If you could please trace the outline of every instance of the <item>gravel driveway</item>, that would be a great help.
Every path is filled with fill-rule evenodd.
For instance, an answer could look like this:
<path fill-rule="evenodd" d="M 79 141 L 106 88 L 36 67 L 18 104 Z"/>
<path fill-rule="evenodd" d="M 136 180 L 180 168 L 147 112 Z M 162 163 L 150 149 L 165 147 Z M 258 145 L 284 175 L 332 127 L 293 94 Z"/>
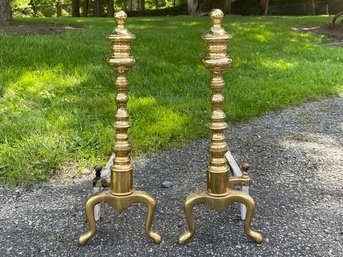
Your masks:
<path fill-rule="evenodd" d="M 182 208 L 185 197 L 192 192 L 205 190 L 206 186 L 207 144 L 209 139 L 202 139 L 190 145 L 149 158 L 135 163 L 135 189 L 147 191 L 158 200 L 158 208 L 154 221 L 153 227 L 164 239 L 159 246 L 146 237 L 143 228 L 146 208 L 142 205 L 134 205 L 120 215 L 105 205 L 103 208 L 103 217 L 98 223 L 98 231 L 95 237 L 82 247 L 77 246 L 76 242 L 79 235 L 88 229 L 84 211 L 84 201 L 92 192 L 91 182 L 92 176 L 86 176 L 63 182 L 52 181 L 45 184 L 36 185 L 28 190 L 11 190 L 4 188 L 0 189 L 0 256 L 137 256 L 141 257 L 148 256 L 263 256 L 267 257 L 282 256 L 306 256 L 310 257 L 343 256 L 343 97 L 338 97 L 309 103 L 299 107 L 268 114 L 248 124 L 237 124 L 228 129 L 228 140 L 232 153 L 240 163 L 246 161 L 252 165 L 250 174 L 254 181 L 251 193 L 257 203 L 257 211 L 252 227 L 265 235 L 265 242 L 259 246 L 244 235 L 238 205 L 234 205 L 224 212 L 219 214 L 202 205 L 196 207 L 197 234 L 189 243 L 183 246 L 177 245 L 177 236 L 187 228 Z M 175 185 L 169 189 L 160 187 L 164 180 L 171 180 Z"/>

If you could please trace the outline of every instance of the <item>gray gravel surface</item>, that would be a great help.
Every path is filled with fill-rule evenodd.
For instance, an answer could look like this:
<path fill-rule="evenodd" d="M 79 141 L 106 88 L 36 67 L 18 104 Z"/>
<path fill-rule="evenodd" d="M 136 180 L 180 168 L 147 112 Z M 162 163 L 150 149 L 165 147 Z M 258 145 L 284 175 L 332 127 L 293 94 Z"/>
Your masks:
<path fill-rule="evenodd" d="M 265 235 L 265 242 L 259 246 L 244 235 L 238 205 L 234 205 L 222 213 L 217 213 L 203 205 L 197 206 L 194 212 L 197 223 L 196 236 L 187 244 L 181 247 L 177 243 L 177 236 L 187 228 L 182 208 L 186 196 L 192 192 L 205 190 L 206 186 L 207 147 L 208 139 L 200 140 L 190 145 L 147 159 L 135 162 L 134 184 L 136 189 L 147 191 L 157 199 L 158 207 L 152 228 L 163 236 L 163 242 L 159 245 L 152 242 L 144 233 L 143 226 L 146 210 L 144 206 L 139 204 L 132 206 L 120 215 L 106 205 L 102 208 L 102 218 L 98 223 L 97 235 L 85 246 L 79 247 L 76 242 L 79 235 L 88 229 L 84 211 L 84 201 L 92 192 L 91 182 L 92 176 L 85 176 L 64 182 L 52 181 L 46 184 L 36 185 L 28 189 L 0 189 L 0 256 L 183 256 L 307 256 L 311 257 L 336 256 L 343 256 L 343 121 L 343 98 L 339 97 L 320 101 L 312 102 L 299 107 L 265 115 L 248 124 L 236 124 L 228 130 L 227 136 L 231 151 L 239 163 L 246 161 L 251 164 L 251 176 L 255 182 L 251 190 L 251 194 L 257 203 L 257 211 L 252 227 Z M 161 183 L 167 180 L 173 182 L 173 187 L 162 188 Z"/>

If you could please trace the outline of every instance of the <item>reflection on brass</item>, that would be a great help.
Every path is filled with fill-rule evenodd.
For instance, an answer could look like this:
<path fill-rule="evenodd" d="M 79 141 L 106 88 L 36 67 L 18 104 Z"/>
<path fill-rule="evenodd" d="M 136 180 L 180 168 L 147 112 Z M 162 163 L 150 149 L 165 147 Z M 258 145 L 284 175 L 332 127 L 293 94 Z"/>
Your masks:
<path fill-rule="evenodd" d="M 232 61 L 226 54 L 226 42 L 232 37 L 221 27 L 221 22 L 224 16 L 222 10 L 216 9 L 211 12 L 211 18 L 214 24 L 207 33 L 203 35 L 203 39 L 208 43 L 208 54 L 203 60 L 205 67 L 214 74 L 210 86 L 212 91 L 211 100 L 212 109 L 211 116 L 211 122 L 208 126 L 212 133 L 211 141 L 208 149 L 211 155 L 207 172 L 207 191 L 192 194 L 186 200 L 184 206 L 184 210 L 189 229 L 190 230 L 183 234 L 179 238 L 179 243 L 184 244 L 195 234 L 195 223 L 192 212 L 195 205 L 202 204 L 206 204 L 218 212 L 222 212 L 231 204 L 236 202 L 245 204 L 247 208 L 247 213 L 244 226 L 245 233 L 257 243 L 261 243 L 264 240 L 261 234 L 252 230 L 251 224 L 255 211 L 255 203 L 252 197 L 246 193 L 231 189 L 236 185 L 249 185 L 251 182 L 247 173 L 248 166 L 243 167 L 243 177 L 229 177 L 229 166 L 225 154 L 229 150 L 225 140 L 224 131 L 227 127 L 225 120 L 225 114 L 223 111 L 223 106 L 224 98 L 222 94 L 224 83 L 222 76 L 223 71 L 229 67 Z"/>
<path fill-rule="evenodd" d="M 239 186 L 249 186 L 253 183 L 251 179 L 249 177 L 248 173 L 249 165 L 245 163 L 242 166 L 242 176 L 240 177 L 232 177 L 234 176 L 229 177 L 229 183 L 230 187 Z"/>
<path fill-rule="evenodd" d="M 134 203 L 143 203 L 148 207 L 148 212 L 146 217 L 145 230 L 146 234 L 157 243 L 161 243 L 161 237 L 157 234 L 151 231 L 152 223 L 156 207 L 156 201 L 147 193 L 133 190 L 133 168 L 130 157 L 130 152 L 132 147 L 128 137 L 128 129 L 132 126 L 129 122 L 129 115 L 127 111 L 127 107 L 128 97 L 127 92 L 128 82 L 126 77 L 129 69 L 135 65 L 135 60 L 130 54 L 130 43 L 135 37 L 124 27 L 127 16 L 125 12 L 121 11 L 116 13 L 115 17 L 117 20 L 117 26 L 107 38 L 112 41 L 112 49 L 113 53 L 107 60 L 108 65 L 117 73 L 117 78 L 115 83 L 116 89 L 116 97 L 117 111 L 115 116 L 116 120 L 113 126 L 116 130 L 116 137 L 113 146 L 113 151 L 115 155 L 111 168 L 110 191 L 95 193 L 85 202 L 86 213 L 90 228 L 87 232 L 81 235 L 78 242 L 81 246 L 96 234 L 96 226 L 94 214 L 94 208 L 97 203 L 107 203 L 120 213 Z"/>

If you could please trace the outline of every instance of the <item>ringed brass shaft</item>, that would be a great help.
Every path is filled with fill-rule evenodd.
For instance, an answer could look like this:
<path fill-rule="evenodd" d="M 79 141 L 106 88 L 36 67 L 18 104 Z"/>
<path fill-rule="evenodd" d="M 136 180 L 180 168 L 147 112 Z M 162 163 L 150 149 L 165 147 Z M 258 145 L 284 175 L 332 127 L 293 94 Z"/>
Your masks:
<path fill-rule="evenodd" d="M 213 24 L 209 31 L 202 36 L 203 40 L 208 44 L 208 53 L 203 60 L 204 65 L 213 75 L 210 87 L 212 91 L 211 100 L 212 109 L 211 116 L 211 121 L 208 126 L 212 134 L 210 144 L 208 148 L 211 155 L 207 171 L 207 191 L 191 194 L 186 200 L 184 204 L 184 210 L 189 229 L 186 233 L 182 234 L 179 238 L 179 243 L 184 244 L 194 236 L 196 227 L 192 212 L 195 205 L 202 204 L 206 204 L 218 212 L 222 212 L 231 204 L 237 202 L 245 204 L 247 208 L 247 213 L 245 221 L 244 230 L 247 236 L 251 237 L 255 242 L 260 243 L 263 241 L 262 235 L 256 232 L 251 229 L 251 224 L 255 211 L 255 203 L 252 197 L 246 193 L 231 189 L 229 174 L 230 169 L 225 154 L 228 150 L 228 146 L 225 140 L 224 130 L 228 127 L 223 109 L 224 98 L 222 94 L 224 86 L 223 73 L 230 65 L 232 61 L 226 54 L 227 47 L 226 43 L 232 36 L 224 30 L 221 24 L 224 15 L 222 11 L 218 9 L 214 9 L 210 14 Z M 243 178 L 232 179 L 232 183 L 246 183 L 247 179 Z"/>
<path fill-rule="evenodd" d="M 133 167 L 131 161 L 130 154 L 132 147 L 128 137 L 128 129 L 132 126 L 129 122 L 129 115 L 127 111 L 127 106 L 128 98 L 127 91 L 128 85 L 127 74 L 130 68 L 134 66 L 136 61 L 130 54 L 131 47 L 130 46 L 131 41 L 136 37 L 125 28 L 125 23 L 127 16 L 125 12 L 121 11 L 116 13 L 115 17 L 117 21 L 117 26 L 107 38 L 112 42 L 112 54 L 107 60 L 108 65 L 116 72 L 117 78 L 115 83 L 116 89 L 116 95 L 115 99 L 117 107 L 117 110 L 113 127 L 116 131 L 115 141 L 113 144 L 113 151 L 115 155 L 111 168 L 110 190 L 106 192 L 99 192 L 92 195 L 86 202 L 85 208 L 87 217 L 90 227 L 88 231 L 80 236 L 78 243 L 82 245 L 95 235 L 96 231 L 96 224 L 94 214 L 94 208 L 96 204 L 104 202 L 108 204 L 120 213 L 134 203 L 144 203 L 148 209 L 145 225 L 145 231 L 147 235 L 157 243 L 161 243 L 161 237 L 157 234 L 151 231 L 152 223 L 156 208 L 156 201 L 148 193 L 140 191 L 133 190 Z"/>

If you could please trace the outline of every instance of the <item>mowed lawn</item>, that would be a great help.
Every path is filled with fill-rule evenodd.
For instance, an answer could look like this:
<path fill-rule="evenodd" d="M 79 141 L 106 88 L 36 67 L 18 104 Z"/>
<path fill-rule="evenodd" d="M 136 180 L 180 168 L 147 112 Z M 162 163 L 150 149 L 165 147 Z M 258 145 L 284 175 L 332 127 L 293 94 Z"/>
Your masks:
<path fill-rule="evenodd" d="M 83 30 L 69 31 L 61 34 L 39 35 L 0 35 L 0 181 L 7 184 L 22 185 L 36 181 L 45 180 L 58 171 L 69 172 L 79 172 L 84 166 L 89 168 L 98 163 L 105 163 L 111 153 L 114 132 L 111 126 L 114 120 L 115 107 L 114 100 L 114 87 L 115 73 L 106 66 L 106 58 L 111 53 L 110 44 L 105 38 L 115 26 L 114 19 L 98 18 L 20 18 L 16 22 L 47 24 L 51 23 L 84 26 Z M 210 94 L 209 83 L 212 75 L 200 64 L 206 53 L 206 46 L 201 37 L 211 25 L 209 17 L 185 17 L 128 18 L 126 27 L 137 36 L 131 48 L 137 63 L 129 74 L 129 91 L 130 99 L 128 105 L 132 126 L 130 136 L 133 146 L 133 156 L 149 154 L 179 146 L 210 134 L 205 124 L 209 121 L 210 108 L 209 99 Z M 343 78 L 343 48 L 325 47 L 319 45 L 328 38 L 293 31 L 290 27 L 308 24 L 328 24 L 329 17 L 251 17 L 231 16 L 225 17 L 223 25 L 234 37 L 229 43 L 228 52 L 233 59 L 233 64 L 226 74 L 225 107 L 228 123 L 245 121 L 267 112 L 300 104 L 306 101 L 337 95 L 342 92 Z"/>

